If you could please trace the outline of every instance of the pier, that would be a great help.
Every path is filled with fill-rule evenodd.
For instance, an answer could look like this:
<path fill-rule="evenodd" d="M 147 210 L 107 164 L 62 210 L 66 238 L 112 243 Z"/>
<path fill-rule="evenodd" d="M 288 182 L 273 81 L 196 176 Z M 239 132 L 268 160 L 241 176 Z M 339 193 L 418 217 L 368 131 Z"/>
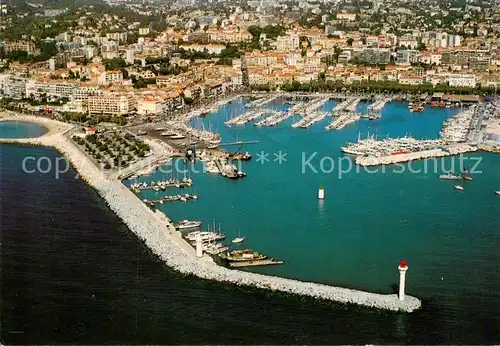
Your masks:
<path fill-rule="evenodd" d="M 269 117 L 257 123 L 255 123 L 255 126 L 274 126 L 291 117 L 293 115 L 290 111 L 288 112 L 277 112 L 276 114 Z"/>
<path fill-rule="evenodd" d="M 189 200 L 197 200 L 198 198 L 196 194 L 184 194 L 182 195 L 166 196 L 161 198 L 152 200 L 144 199 L 143 202 L 149 206 L 153 206 L 157 204 L 161 204 L 169 202 L 180 201 L 185 202 Z"/>
<path fill-rule="evenodd" d="M 281 114 L 280 112 L 274 110 L 268 109 L 259 109 L 255 110 L 252 110 L 248 112 L 234 118 L 230 120 L 225 122 L 226 125 L 242 125 L 255 120 L 263 116 L 264 115 L 277 116 Z"/>
<path fill-rule="evenodd" d="M 36 117 L 12 117 L 8 120 L 24 120 L 30 122 L 41 123 L 51 129 L 48 133 L 41 137 L 35 138 L 11 139 L 0 139 L 0 143 L 5 143 L 47 146 L 53 147 L 68 159 L 79 174 L 80 178 L 93 187 L 106 202 L 109 207 L 145 245 L 167 265 L 174 270 L 187 275 L 192 275 L 205 279 L 246 287 L 253 287 L 290 294 L 301 295 L 342 304 L 355 304 L 363 306 L 394 311 L 413 312 L 421 307 L 421 301 L 414 297 L 406 295 L 402 301 L 396 294 L 380 294 L 310 282 L 296 280 L 230 269 L 219 266 L 208 255 L 197 259 L 195 250 L 186 242 L 172 224 L 149 208 L 137 198 L 135 194 L 128 189 L 119 181 L 111 178 L 92 163 L 88 157 L 66 137 L 66 133 L 74 126 L 46 119 L 42 120 Z"/>
<path fill-rule="evenodd" d="M 245 106 L 249 108 L 257 107 L 261 107 L 273 101 L 279 97 L 279 95 L 272 95 L 272 96 L 260 98 L 260 99 L 253 101 Z"/>
<path fill-rule="evenodd" d="M 383 109 L 386 104 L 386 103 L 391 102 L 391 99 L 386 97 L 385 98 L 378 100 L 368 106 L 368 110 L 372 112 L 379 112 Z"/>
<path fill-rule="evenodd" d="M 324 119 L 329 114 L 326 112 L 313 112 L 313 113 L 303 118 L 296 122 L 291 125 L 292 128 L 307 128 L 315 123 L 320 121 Z"/>
<path fill-rule="evenodd" d="M 359 120 L 361 117 L 359 113 L 349 112 L 342 112 L 338 117 L 333 120 L 330 124 L 325 127 L 326 130 L 339 130 L 350 124 L 355 122 Z"/>
<path fill-rule="evenodd" d="M 228 164 L 223 164 L 220 159 L 215 159 L 214 161 L 217 168 L 222 176 L 227 178 L 234 179 L 238 178 L 237 169 L 235 169 L 234 165 Z"/>
<path fill-rule="evenodd" d="M 280 260 L 275 260 L 271 258 L 272 259 L 267 259 L 255 261 L 248 261 L 230 262 L 228 267 L 235 268 L 249 267 L 258 266 L 277 265 L 282 264 L 285 262 Z"/>

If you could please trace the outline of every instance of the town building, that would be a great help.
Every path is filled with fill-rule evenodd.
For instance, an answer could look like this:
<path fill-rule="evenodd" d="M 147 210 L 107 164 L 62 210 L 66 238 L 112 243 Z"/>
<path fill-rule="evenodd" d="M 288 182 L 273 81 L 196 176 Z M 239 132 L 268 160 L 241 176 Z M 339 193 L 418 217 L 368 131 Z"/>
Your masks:
<path fill-rule="evenodd" d="M 4 49 L 5 53 L 9 53 L 15 51 L 24 51 L 28 53 L 29 55 L 34 54 L 36 49 L 34 43 L 30 41 L 26 40 L 19 40 L 13 41 L 8 40 L 4 41 Z"/>
<path fill-rule="evenodd" d="M 87 104 L 88 110 L 90 114 L 103 114 L 122 115 L 126 115 L 131 113 L 135 110 L 136 104 L 134 96 L 130 94 L 116 93 L 110 92 L 106 92 L 100 95 L 93 95 L 88 97 Z"/>

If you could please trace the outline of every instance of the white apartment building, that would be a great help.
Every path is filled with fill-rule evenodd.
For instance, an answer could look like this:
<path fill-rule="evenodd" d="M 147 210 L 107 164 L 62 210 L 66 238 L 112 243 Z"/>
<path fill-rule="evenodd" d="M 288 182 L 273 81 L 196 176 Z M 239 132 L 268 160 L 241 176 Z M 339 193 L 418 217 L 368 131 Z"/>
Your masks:
<path fill-rule="evenodd" d="M 123 75 L 122 71 L 105 71 L 100 74 L 98 78 L 98 84 L 104 85 L 107 84 L 123 80 Z"/>
<path fill-rule="evenodd" d="M 475 87 L 476 85 L 476 77 L 473 75 L 451 75 L 447 77 L 447 81 L 449 85 L 449 86 L 456 87 Z"/>
<path fill-rule="evenodd" d="M 49 100 L 55 100 L 65 98 L 71 101 L 73 98 L 73 93 L 76 88 L 75 84 L 71 83 L 52 81 L 44 81 L 28 80 L 26 84 L 25 94 L 27 98 L 32 98 L 39 99 L 45 97 Z"/>
<path fill-rule="evenodd" d="M 89 96 L 102 94 L 103 92 L 100 88 L 99 86 L 88 84 L 84 84 L 77 86 L 73 91 L 73 100 L 86 102 Z"/>
<path fill-rule="evenodd" d="M 118 32 L 114 33 L 107 33 L 106 36 L 107 39 L 117 41 L 120 43 L 126 43 L 127 39 L 127 33 L 125 32 Z"/>
<path fill-rule="evenodd" d="M 21 75 L 13 74 L 8 74 L 1 78 L 4 81 L 2 82 L 3 86 L 1 90 L 2 90 L 4 95 L 10 98 L 17 99 L 21 99 L 25 97 L 26 88 L 26 84 L 28 80 L 28 78 Z"/>
<path fill-rule="evenodd" d="M 130 94 L 126 94 L 114 93 L 109 92 L 98 95 L 88 96 L 87 104 L 88 110 L 90 114 L 101 114 L 124 115 L 130 114 L 135 110 L 136 104 L 134 96 Z"/>
<path fill-rule="evenodd" d="M 299 41 L 299 36 L 295 35 L 291 35 L 289 36 L 281 36 L 277 37 L 276 42 L 276 46 L 278 51 L 286 51 L 295 50 L 299 48 L 300 40 Z"/>
<path fill-rule="evenodd" d="M 223 51 L 222 50 L 226 49 L 226 46 L 222 44 L 194 44 L 190 45 L 180 45 L 180 49 L 181 48 L 188 51 L 190 50 L 200 52 L 206 52 L 210 54 L 221 55 L 219 54 Z"/>
<path fill-rule="evenodd" d="M 447 40 L 447 46 L 450 47 L 456 47 L 461 45 L 461 36 L 457 35 L 448 35 Z"/>
<path fill-rule="evenodd" d="M 156 114 L 161 113 L 165 109 L 166 105 L 165 101 L 160 97 L 156 96 L 139 96 L 137 102 L 137 113 L 141 115 L 145 115 Z"/>

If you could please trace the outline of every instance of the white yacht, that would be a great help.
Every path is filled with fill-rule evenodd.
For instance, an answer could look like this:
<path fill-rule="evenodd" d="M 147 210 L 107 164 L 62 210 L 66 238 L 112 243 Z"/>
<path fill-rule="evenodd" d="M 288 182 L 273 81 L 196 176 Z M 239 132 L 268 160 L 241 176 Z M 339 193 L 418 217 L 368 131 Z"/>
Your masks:
<path fill-rule="evenodd" d="M 177 222 L 175 225 L 176 228 L 180 230 L 196 228 L 200 227 L 202 224 L 202 222 L 200 221 L 195 221 L 184 220 Z"/>
<path fill-rule="evenodd" d="M 456 189 L 462 191 L 465 189 L 460 185 L 456 185 L 455 188 Z"/>

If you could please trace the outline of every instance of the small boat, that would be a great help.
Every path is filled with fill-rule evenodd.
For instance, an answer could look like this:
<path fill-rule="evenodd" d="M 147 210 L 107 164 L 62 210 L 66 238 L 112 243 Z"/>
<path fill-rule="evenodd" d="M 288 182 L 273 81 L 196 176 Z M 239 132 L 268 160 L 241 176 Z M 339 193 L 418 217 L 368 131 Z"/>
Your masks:
<path fill-rule="evenodd" d="M 460 185 L 456 185 L 454 188 L 457 190 L 463 191 L 465 189 Z"/>
<path fill-rule="evenodd" d="M 231 243 L 239 244 L 237 243 L 242 243 L 245 239 L 245 237 L 241 237 L 240 232 L 240 230 L 238 230 L 238 237 L 237 237 L 231 241 L 233 242 Z"/>
<path fill-rule="evenodd" d="M 467 175 L 462 178 L 467 181 L 472 181 L 473 180 L 472 177 L 473 176 Z"/>
<path fill-rule="evenodd" d="M 500 195 L 500 190 L 498 190 L 496 191 L 495 192 L 496 195 Z"/>
<path fill-rule="evenodd" d="M 186 137 L 186 136 L 179 134 L 175 134 L 170 136 L 172 140 L 173 139 L 185 139 Z"/>
<path fill-rule="evenodd" d="M 451 180 L 455 180 L 462 179 L 462 177 L 460 176 L 455 175 L 451 174 L 442 174 L 444 175 L 440 175 L 439 178 L 442 179 Z"/>

